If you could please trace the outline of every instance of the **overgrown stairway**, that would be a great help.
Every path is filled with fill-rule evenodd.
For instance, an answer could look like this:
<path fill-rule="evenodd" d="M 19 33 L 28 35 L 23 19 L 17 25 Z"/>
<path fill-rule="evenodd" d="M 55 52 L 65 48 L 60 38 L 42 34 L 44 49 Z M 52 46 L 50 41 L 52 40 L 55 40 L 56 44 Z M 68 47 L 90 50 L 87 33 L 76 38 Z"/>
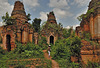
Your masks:
<path fill-rule="evenodd" d="M 54 60 L 53 61 L 51 56 L 49 59 L 48 55 L 47 50 L 43 50 L 44 54 L 44 56 L 47 60 L 48 59 L 52 61 L 52 68 L 59 68 L 59 67 L 58 63 Z"/>

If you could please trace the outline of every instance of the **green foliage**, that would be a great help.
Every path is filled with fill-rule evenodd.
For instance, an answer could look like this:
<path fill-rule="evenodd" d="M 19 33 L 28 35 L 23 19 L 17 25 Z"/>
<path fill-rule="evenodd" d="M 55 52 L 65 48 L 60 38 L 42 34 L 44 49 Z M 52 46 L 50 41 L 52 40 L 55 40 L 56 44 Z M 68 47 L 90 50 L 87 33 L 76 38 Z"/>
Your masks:
<path fill-rule="evenodd" d="M 80 56 L 81 44 L 81 39 L 80 38 L 76 36 L 77 37 L 72 37 L 65 39 L 61 40 L 57 40 L 55 44 L 52 48 L 52 52 L 51 53 L 53 58 L 56 59 L 62 58 L 66 58 L 70 59 L 70 56 Z"/>
<path fill-rule="evenodd" d="M 30 19 L 31 20 L 30 16 L 32 15 L 28 13 L 28 15 L 26 15 L 26 16 L 29 22 Z"/>
<path fill-rule="evenodd" d="M 23 59 L 28 58 L 43 58 L 44 57 L 43 54 L 42 49 L 37 45 L 35 45 L 31 43 L 25 44 L 27 45 L 23 45 L 20 43 L 15 44 L 17 45 L 17 48 L 16 48 L 8 53 L 6 57 L 8 57 L 10 59 L 19 59 L 17 58 L 21 59 L 25 58 Z"/>
<path fill-rule="evenodd" d="M 55 45 L 53 45 L 51 50 L 51 54 L 53 58 L 54 59 L 58 59 L 62 58 L 67 59 L 65 58 L 70 59 L 70 49 L 69 45 L 67 45 L 66 39 L 62 39 L 64 40 L 60 40 L 56 41 Z"/>
<path fill-rule="evenodd" d="M 43 30 L 43 29 L 45 26 L 47 22 L 43 22 L 40 27 L 40 31 Z"/>
<path fill-rule="evenodd" d="M 20 68 L 18 67 L 25 68 L 29 68 L 33 66 L 37 68 L 51 68 L 52 63 L 51 62 L 50 60 L 42 59 L 38 58 L 40 59 L 37 58 L 35 59 L 28 60 L 30 59 L 22 60 L 14 60 L 6 62 L 9 63 L 6 65 L 9 65 L 13 67 L 14 66 L 16 68 Z M 24 61 L 24 62 L 23 63 L 23 61 Z"/>
<path fill-rule="evenodd" d="M 63 34 L 63 37 L 66 38 L 70 37 L 71 35 L 71 30 L 73 29 L 69 28 L 71 29 L 64 29 L 62 30 Z"/>
<path fill-rule="evenodd" d="M 58 33 L 60 35 L 64 34 L 62 32 L 62 28 L 63 30 L 62 24 L 54 24 L 46 22 L 45 22 L 43 26 L 42 24 L 42 28 L 41 31 L 45 31 L 43 32 L 48 34 L 51 30 L 51 32 Z M 60 37 L 61 36 L 57 37 L 60 38 Z"/>
<path fill-rule="evenodd" d="M 48 29 L 49 30 L 53 29 L 55 33 L 56 32 L 59 32 L 61 29 L 61 25 L 59 24 L 60 25 L 55 24 L 47 23 L 47 25 L 45 25 L 44 29 Z"/>
<path fill-rule="evenodd" d="M 77 63 L 71 63 L 71 56 L 75 56 L 79 58 L 80 58 L 81 44 L 81 39 L 79 37 L 72 35 L 74 36 L 71 36 L 66 39 L 57 40 L 55 44 L 56 45 L 52 45 L 51 50 L 51 54 L 53 59 L 57 60 L 57 61 L 59 64 L 61 68 L 79 68 L 79 64 Z"/>
<path fill-rule="evenodd" d="M 12 25 L 16 23 L 15 19 L 14 18 L 9 16 L 8 12 L 7 11 L 5 16 L 2 16 L 3 23 L 5 23 L 7 25 Z"/>
<path fill-rule="evenodd" d="M 48 47 L 48 46 L 46 38 L 41 36 L 41 39 L 39 40 L 39 44 L 38 44 L 40 48 L 41 46 L 42 50 L 49 48 Z"/>
<path fill-rule="evenodd" d="M 82 20 L 85 14 L 83 14 L 78 17 L 76 18 L 80 21 L 82 21 Z"/>
<path fill-rule="evenodd" d="M 68 59 L 60 59 L 56 61 L 59 63 L 59 67 L 62 68 L 80 68 L 80 67 L 79 63 L 72 63 L 67 60 Z"/>
<path fill-rule="evenodd" d="M 86 68 L 100 68 L 100 63 L 92 62 L 89 61 L 87 65 L 86 64 Z"/>
<path fill-rule="evenodd" d="M 4 68 L 8 68 L 7 67 L 5 63 L 7 62 L 6 58 L 4 59 L 3 59 L 6 54 L 6 52 L 0 45 L 0 67 Z"/>
<path fill-rule="evenodd" d="M 87 18 L 90 14 L 94 12 L 94 9 L 89 9 L 91 10 L 88 10 L 86 14 L 83 14 L 76 18 L 79 20 L 80 21 L 81 21 L 85 18 Z"/>
<path fill-rule="evenodd" d="M 91 36 L 90 33 L 84 32 L 82 34 L 84 39 L 87 41 L 90 41 Z"/>
<path fill-rule="evenodd" d="M 44 57 L 41 47 L 40 47 L 37 45 L 31 44 L 33 43 L 28 43 L 24 45 L 20 43 L 16 43 L 17 47 L 13 50 L 9 52 L 6 52 L 6 51 L 1 48 L 3 47 L 0 47 L 0 67 L 3 68 L 8 68 L 10 66 L 14 67 L 13 66 L 16 68 L 26 68 L 26 65 L 31 65 L 29 66 L 34 65 L 36 67 L 42 67 L 43 68 L 43 67 L 47 68 L 51 68 L 51 61 L 49 60 L 44 59 Z M 28 60 L 28 59 L 32 59 L 33 60 Z M 37 66 L 35 65 L 40 64 Z"/>
<path fill-rule="evenodd" d="M 41 19 L 39 19 L 35 18 L 32 22 L 32 26 L 34 27 L 35 31 L 35 32 L 39 32 L 40 30 Z"/>
<path fill-rule="evenodd" d="M 6 52 L 0 45 L 0 58 L 4 57 L 3 56 L 4 54 L 5 56 Z"/>
<path fill-rule="evenodd" d="M 74 56 L 80 57 L 81 45 L 81 39 L 80 38 L 76 36 L 77 37 L 74 37 L 71 39 L 72 41 L 70 49 L 71 49 L 71 55 Z"/>

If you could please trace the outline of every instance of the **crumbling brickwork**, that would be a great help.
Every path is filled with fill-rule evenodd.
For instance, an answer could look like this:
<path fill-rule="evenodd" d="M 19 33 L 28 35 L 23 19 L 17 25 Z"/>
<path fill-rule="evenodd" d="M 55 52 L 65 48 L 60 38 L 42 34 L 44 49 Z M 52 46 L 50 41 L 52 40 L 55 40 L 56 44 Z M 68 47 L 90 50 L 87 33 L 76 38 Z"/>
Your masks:
<path fill-rule="evenodd" d="M 32 40 L 33 36 L 33 29 L 28 22 L 28 21 L 25 11 L 23 3 L 19 1 L 16 1 L 14 7 L 14 8 L 11 15 L 16 21 L 17 22 L 13 25 L 5 25 L 1 27 L 0 26 L 1 30 L 0 28 L 0 33 L 2 38 L 2 42 L 1 46 L 5 49 L 9 51 L 15 48 L 16 47 L 15 42 L 17 41 L 22 43 L 25 44 L 28 42 L 32 42 L 33 38 Z"/>
<path fill-rule="evenodd" d="M 85 32 L 90 34 L 91 36 L 90 40 L 91 39 L 94 40 L 99 43 L 100 43 L 100 0 L 91 0 L 89 4 L 88 11 L 87 13 L 83 15 L 82 22 L 81 20 L 80 26 L 76 27 L 75 33 L 76 31 L 76 36 L 80 36 L 79 37 L 81 36 L 82 38 L 82 32 Z M 98 48 L 100 47 L 96 48 L 95 44 L 94 47 L 89 43 L 87 41 L 83 41 L 82 39 L 82 43 L 83 45 L 81 49 L 81 53 L 82 63 L 83 61 L 86 65 L 88 61 L 95 62 L 100 62 L 100 58 L 99 60 L 100 56 L 100 48 Z M 89 12 L 91 13 L 88 13 Z"/>

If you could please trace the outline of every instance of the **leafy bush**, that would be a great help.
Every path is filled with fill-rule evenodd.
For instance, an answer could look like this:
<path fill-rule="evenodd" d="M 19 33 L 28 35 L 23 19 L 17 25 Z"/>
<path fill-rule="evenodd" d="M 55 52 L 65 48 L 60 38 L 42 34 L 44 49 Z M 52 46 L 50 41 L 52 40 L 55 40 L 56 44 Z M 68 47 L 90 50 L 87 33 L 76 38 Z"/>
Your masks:
<path fill-rule="evenodd" d="M 70 41 L 72 41 L 70 49 L 71 49 L 71 55 L 74 56 L 78 56 L 76 57 L 80 56 L 81 46 L 81 39 L 80 38 L 76 36 L 77 37 L 73 37 Z"/>
<path fill-rule="evenodd" d="M 52 56 L 54 59 L 65 58 L 70 59 L 70 55 L 71 56 L 75 55 L 73 56 L 79 56 L 80 55 L 81 45 L 80 47 L 81 43 L 81 39 L 78 37 L 72 37 L 65 39 L 61 40 L 57 40 L 55 44 L 52 48 L 52 53 L 51 51 Z"/>
<path fill-rule="evenodd" d="M 64 40 L 60 40 L 56 41 L 55 45 L 52 46 L 51 54 L 53 58 L 54 59 L 58 59 L 62 58 L 67 59 L 65 58 L 70 59 L 70 49 L 68 45 L 66 45 L 66 39 L 62 39 Z"/>
<path fill-rule="evenodd" d="M 10 16 L 9 15 L 7 11 L 5 15 L 6 16 L 2 16 L 3 23 L 7 25 L 11 25 L 16 24 L 16 22 L 15 18 L 14 18 Z"/>
<path fill-rule="evenodd" d="M 41 46 L 42 50 L 49 48 L 48 47 L 48 46 L 46 38 L 41 36 L 41 39 L 39 40 L 39 44 L 38 44 L 40 48 Z"/>
<path fill-rule="evenodd" d="M 0 45 L 0 59 L 4 54 L 5 56 L 6 52 Z"/>
<path fill-rule="evenodd" d="M 43 64 L 39 66 L 44 67 L 45 64 L 45 68 L 51 68 L 51 61 L 47 60 L 44 59 L 44 57 L 41 47 L 40 47 L 37 45 L 31 44 L 33 43 L 28 43 L 24 45 L 20 43 L 16 43 L 17 47 L 13 50 L 11 51 L 6 53 L 2 48 L 1 46 L 0 49 L 0 67 L 5 68 L 9 67 L 10 66 L 8 65 L 13 66 L 16 68 L 27 68 L 24 66 L 29 65 L 30 65 L 34 63 L 36 64 L 40 63 L 38 64 L 42 63 Z M 34 61 L 28 60 L 30 61 L 26 61 L 23 59 L 27 59 L 32 58 L 30 59 L 34 58 L 38 60 L 32 60 Z M 39 59 L 36 58 L 41 58 L 41 60 Z M 20 61 L 18 60 L 22 60 L 22 62 Z M 2 54 L 2 58 L 1 56 Z"/>
<path fill-rule="evenodd" d="M 15 60 L 9 61 L 8 60 L 7 65 L 10 66 L 17 68 L 31 68 L 29 67 L 33 66 L 37 68 L 51 68 L 52 62 L 51 64 L 51 60 L 47 60 L 43 58 L 42 59 L 38 58 L 40 59 L 37 58 L 35 59 L 28 60 L 30 59 L 23 60 L 25 59 L 21 60 Z"/>
<path fill-rule="evenodd" d="M 13 50 L 11 51 L 7 54 L 7 57 L 9 57 L 9 59 L 16 59 L 21 58 L 19 59 L 25 58 L 23 59 L 28 58 L 43 58 L 44 56 L 41 48 L 37 45 L 31 44 L 33 43 L 29 43 L 25 45 L 24 45 L 20 43 L 15 44 L 18 46 Z"/>
<path fill-rule="evenodd" d="M 62 68 L 80 68 L 78 63 L 72 63 L 70 62 L 66 59 L 60 59 L 56 61 L 59 63 L 59 67 Z"/>
<path fill-rule="evenodd" d="M 87 65 L 86 64 L 86 68 L 100 68 L 100 63 L 92 62 L 89 61 Z"/>
<path fill-rule="evenodd" d="M 55 44 L 55 46 L 54 44 L 51 48 L 51 52 L 52 58 L 56 60 L 59 64 L 61 68 L 79 68 L 79 64 L 77 63 L 71 63 L 71 56 L 75 56 L 79 58 L 80 58 L 81 42 L 81 39 L 80 38 L 76 36 L 71 36 L 73 37 L 70 37 L 66 39 L 57 40 Z"/>

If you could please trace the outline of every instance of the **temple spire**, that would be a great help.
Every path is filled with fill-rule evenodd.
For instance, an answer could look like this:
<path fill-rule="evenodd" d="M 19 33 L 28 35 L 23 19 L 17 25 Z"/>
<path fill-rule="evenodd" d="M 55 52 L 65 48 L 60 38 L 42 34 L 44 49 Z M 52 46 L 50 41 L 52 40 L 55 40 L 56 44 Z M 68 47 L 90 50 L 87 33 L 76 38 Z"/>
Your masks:
<path fill-rule="evenodd" d="M 53 11 L 48 14 L 47 15 L 48 19 L 47 22 L 52 24 L 56 23 L 54 24 L 57 24 L 55 16 Z"/>
<path fill-rule="evenodd" d="M 21 1 L 17 0 L 14 5 L 14 6 L 11 16 L 23 22 L 26 22 L 27 20 L 26 14 L 23 3 Z"/>

